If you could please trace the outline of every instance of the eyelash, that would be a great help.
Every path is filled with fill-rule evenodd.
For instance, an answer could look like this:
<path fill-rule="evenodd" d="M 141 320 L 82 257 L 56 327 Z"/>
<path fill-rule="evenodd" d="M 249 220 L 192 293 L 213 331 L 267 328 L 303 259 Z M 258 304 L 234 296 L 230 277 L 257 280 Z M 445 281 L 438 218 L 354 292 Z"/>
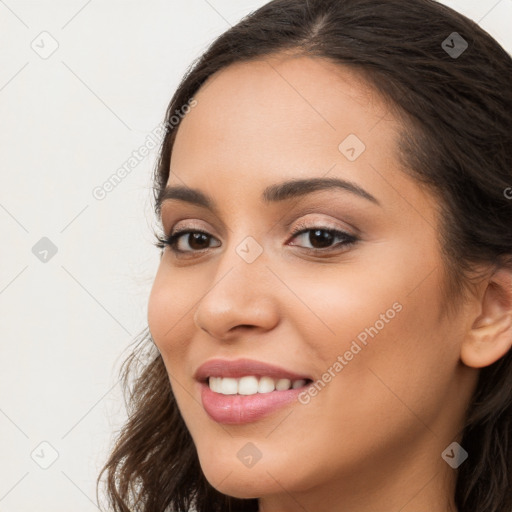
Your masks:
<path fill-rule="evenodd" d="M 326 249 L 312 248 L 304 248 L 306 251 L 316 253 L 326 253 L 334 251 L 338 249 L 342 246 L 347 247 L 354 245 L 359 239 L 355 236 L 340 230 L 322 226 L 314 226 L 298 225 L 291 234 L 292 239 L 307 232 L 318 231 L 322 231 L 328 233 L 336 238 L 341 238 L 342 241 Z M 184 229 L 163 237 L 155 234 L 157 241 L 155 245 L 162 250 L 168 245 L 174 254 L 183 254 L 204 253 L 209 249 L 185 251 L 177 249 L 177 245 L 178 241 L 183 235 L 199 233 L 211 238 L 215 238 L 208 233 L 199 229 Z"/>

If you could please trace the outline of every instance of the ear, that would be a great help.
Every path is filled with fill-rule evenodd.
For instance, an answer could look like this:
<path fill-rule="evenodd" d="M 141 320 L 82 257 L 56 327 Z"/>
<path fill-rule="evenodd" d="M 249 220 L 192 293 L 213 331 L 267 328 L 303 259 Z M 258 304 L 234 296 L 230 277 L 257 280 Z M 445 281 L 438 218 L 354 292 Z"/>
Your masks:
<path fill-rule="evenodd" d="M 478 368 L 489 366 L 505 355 L 512 348 L 512 270 L 502 268 L 495 271 L 487 280 L 487 284 L 480 299 L 479 315 L 475 318 L 470 330 L 466 334 L 461 347 L 461 361 L 469 367 Z"/>

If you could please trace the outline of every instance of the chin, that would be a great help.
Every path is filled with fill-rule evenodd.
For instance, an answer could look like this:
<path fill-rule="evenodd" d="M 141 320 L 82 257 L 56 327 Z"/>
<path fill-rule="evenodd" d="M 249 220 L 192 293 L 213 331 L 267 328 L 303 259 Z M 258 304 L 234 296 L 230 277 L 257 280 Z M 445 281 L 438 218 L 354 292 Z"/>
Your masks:
<path fill-rule="evenodd" d="M 282 492 L 283 485 L 287 489 L 294 484 L 287 481 L 286 476 L 282 474 L 282 469 L 260 459 L 253 467 L 245 467 L 239 460 L 235 454 L 227 458 L 217 458 L 211 451 L 204 457 L 199 457 L 201 468 L 208 482 L 220 493 L 239 499 L 251 499 Z"/>

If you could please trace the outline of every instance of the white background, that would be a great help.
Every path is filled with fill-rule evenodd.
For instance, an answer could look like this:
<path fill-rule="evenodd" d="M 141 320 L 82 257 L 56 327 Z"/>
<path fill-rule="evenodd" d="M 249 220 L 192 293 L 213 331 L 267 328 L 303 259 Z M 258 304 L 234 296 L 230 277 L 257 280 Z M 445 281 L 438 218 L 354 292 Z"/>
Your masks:
<path fill-rule="evenodd" d="M 103 201 L 92 196 L 93 187 L 101 186 L 145 141 L 147 136 L 163 119 L 164 111 L 186 68 L 216 36 L 267 0 L 151 0 L 147 1 L 51 0 L 46 1 L 0 0 L 0 125 L 1 129 L 0 248 L 0 512 L 96 512 L 95 481 L 116 430 L 126 417 L 116 373 L 137 334 L 146 326 L 147 300 L 159 260 L 159 250 L 152 245 L 154 220 L 151 208 L 151 179 L 157 151 L 153 150 Z M 462 0 L 443 2 L 478 22 L 512 54 L 512 0 Z M 46 262 L 38 260 L 31 249 L 42 237 L 50 238 L 58 252 Z M 43 60 L 30 44 L 51 48 L 51 39 L 39 35 L 46 30 L 58 44 L 56 52 Z"/>

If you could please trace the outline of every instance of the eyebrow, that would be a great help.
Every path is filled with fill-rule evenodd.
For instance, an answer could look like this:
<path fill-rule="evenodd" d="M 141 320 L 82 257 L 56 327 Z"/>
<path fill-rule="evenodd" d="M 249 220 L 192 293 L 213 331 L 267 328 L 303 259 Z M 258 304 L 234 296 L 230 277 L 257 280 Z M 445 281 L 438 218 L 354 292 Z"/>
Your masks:
<path fill-rule="evenodd" d="M 292 180 L 272 185 L 265 188 L 262 194 L 262 199 L 265 204 L 279 202 L 306 195 L 321 190 L 331 190 L 335 188 L 344 190 L 376 204 L 380 206 L 381 204 L 375 197 L 355 183 L 345 180 L 337 178 L 309 178 L 311 179 Z M 159 195 L 157 202 L 157 211 L 160 211 L 162 205 L 166 200 L 176 199 L 207 208 L 217 214 L 218 212 L 215 202 L 212 198 L 199 190 L 183 186 L 167 186 Z"/>

